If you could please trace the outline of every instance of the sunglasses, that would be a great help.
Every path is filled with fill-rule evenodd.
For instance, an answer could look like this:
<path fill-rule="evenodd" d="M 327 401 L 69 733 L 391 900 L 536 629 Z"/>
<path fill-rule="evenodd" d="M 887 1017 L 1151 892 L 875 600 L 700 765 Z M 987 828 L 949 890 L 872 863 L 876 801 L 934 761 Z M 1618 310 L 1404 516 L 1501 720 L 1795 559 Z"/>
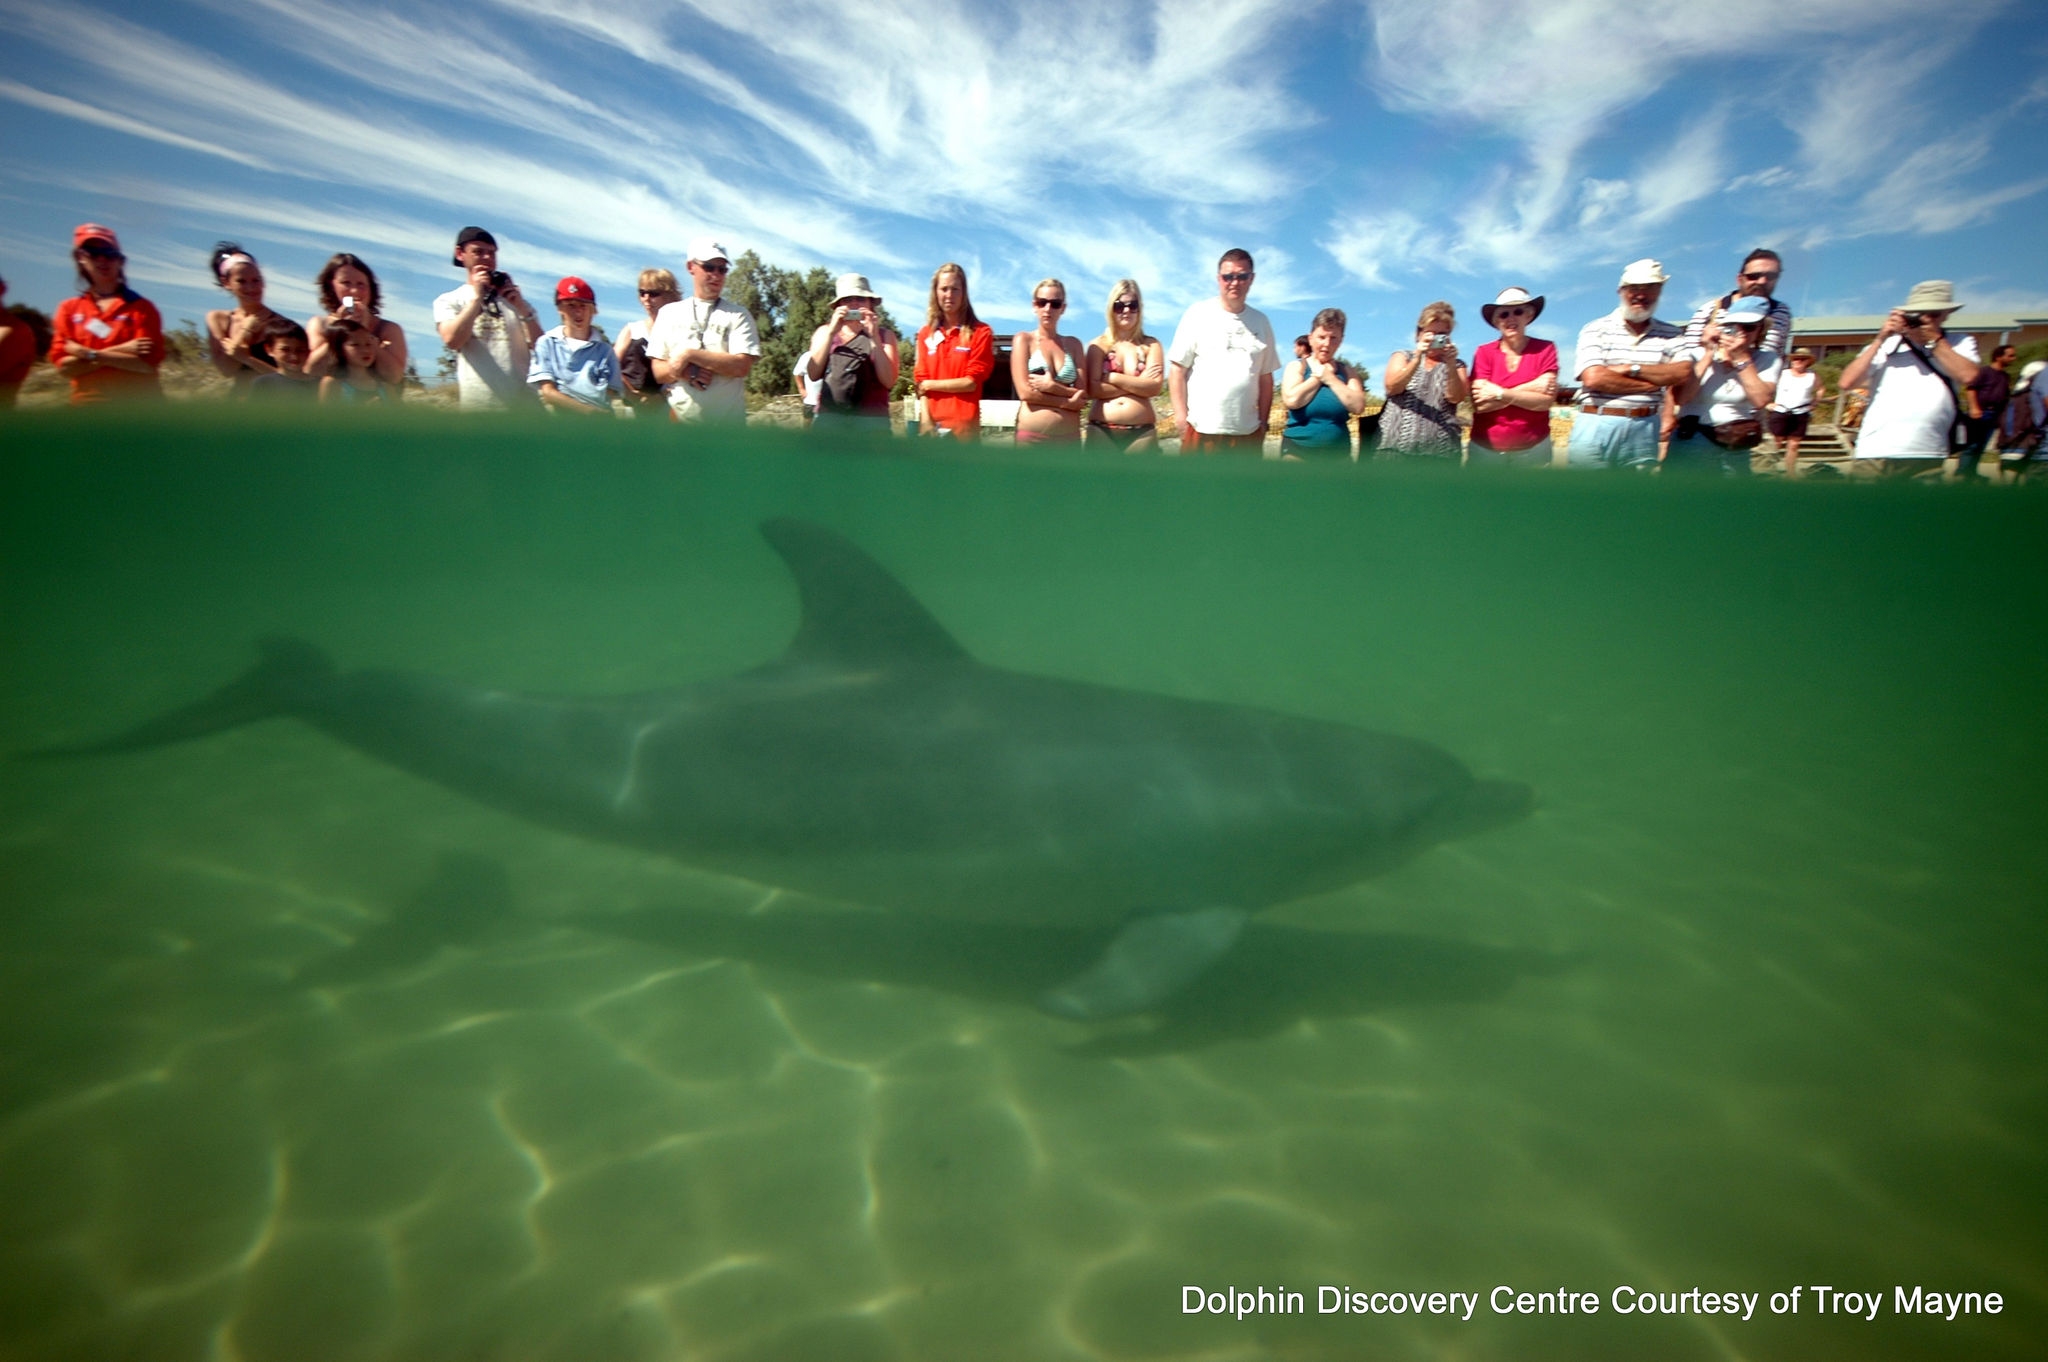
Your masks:
<path fill-rule="evenodd" d="M 125 255 L 117 251 L 104 248 L 83 247 L 80 252 L 91 259 L 109 261 L 125 261 Z"/>
<path fill-rule="evenodd" d="M 650 289 L 645 288 L 637 290 L 640 297 L 659 297 L 667 295 L 675 291 L 668 289 Z"/>
<path fill-rule="evenodd" d="M 1065 299 L 1055 299 L 1033 298 L 1033 306 L 1051 308 L 1055 310 L 1063 310 L 1066 305 Z"/>
<path fill-rule="evenodd" d="M 1219 277 L 1223 283 L 1248 283 L 1253 277 L 1252 272 L 1220 272 Z"/>
<path fill-rule="evenodd" d="M 722 261 L 712 262 L 695 262 L 699 269 L 707 273 L 722 275 L 728 273 L 730 266 L 728 262 Z"/>
<path fill-rule="evenodd" d="M 1512 307 L 1497 307 L 1494 312 L 1495 318 L 1506 317 L 1511 318 L 1515 317 L 1534 316 L 1533 308 L 1525 306 L 1516 306 Z"/>
<path fill-rule="evenodd" d="M 1118 313 L 1135 313 L 1140 311 L 1140 303 L 1133 301 L 1125 301 L 1121 300 L 1113 304 L 1113 310 Z"/>
<path fill-rule="evenodd" d="M 1747 281 L 1775 281 L 1781 276 L 1779 271 L 1767 271 L 1765 272 L 1746 272 L 1741 277 Z"/>

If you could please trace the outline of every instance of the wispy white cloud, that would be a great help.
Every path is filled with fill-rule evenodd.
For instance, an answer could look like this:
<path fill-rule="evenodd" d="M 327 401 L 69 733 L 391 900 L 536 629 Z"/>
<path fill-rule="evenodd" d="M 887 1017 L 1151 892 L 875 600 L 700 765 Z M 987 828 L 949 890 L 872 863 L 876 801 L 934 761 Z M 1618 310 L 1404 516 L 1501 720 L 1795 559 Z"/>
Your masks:
<path fill-rule="evenodd" d="M 1352 277 L 1371 287 L 1392 287 L 1417 270 L 1539 272 L 1573 262 L 1640 254 L 1672 225 L 1722 195 L 1760 188 L 1836 195 L 1824 206 L 1838 220 L 1841 195 L 1872 195 L 1917 157 L 1900 149 L 1928 135 L 1931 104 L 1915 94 L 2006 0 L 1958 0 L 1932 29 L 1920 0 L 1875 0 L 1852 7 L 1785 8 L 1775 0 L 1724 0 L 1708 23 L 1695 11 L 1659 12 L 1602 0 L 1556 0 L 1526 24 L 1503 24 L 1491 0 L 1447 0 L 1427 6 L 1368 0 L 1375 42 L 1368 73 L 1387 108 L 1437 122 L 1461 123 L 1500 140 L 1502 157 L 1477 184 L 1448 186 L 1459 232 L 1446 243 L 1425 238 L 1416 227 L 1428 210 L 1367 208 L 1339 223 L 1324 245 Z M 1735 119 L 1772 104 L 1802 109 L 1790 122 L 1798 143 L 1797 160 L 1737 174 L 1731 164 L 1751 145 L 1734 134 Z M 1872 230 L 1937 231 L 1972 222 L 2034 189 L 2015 186 L 1948 197 L 1946 203 L 1872 222 Z M 1771 59 L 1815 43 L 1827 44 L 1820 67 Z M 1613 174 L 1615 147 L 1648 143 L 1624 176 Z M 1674 106 L 1686 112 L 1672 121 L 1673 91 L 1698 91 Z M 1724 78 L 1740 62 L 1739 89 Z M 1640 109 L 1655 95 L 1661 100 L 1654 115 Z"/>
<path fill-rule="evenodd" d="M 236 162 L 261 169 L 266 164 L 256 157 L 227 146 L 170 131 L 147 120 L 116 113 L 85 102 L 54 94 L 0 77 L 0 97 L 34 108 L 147 140 Z"/>

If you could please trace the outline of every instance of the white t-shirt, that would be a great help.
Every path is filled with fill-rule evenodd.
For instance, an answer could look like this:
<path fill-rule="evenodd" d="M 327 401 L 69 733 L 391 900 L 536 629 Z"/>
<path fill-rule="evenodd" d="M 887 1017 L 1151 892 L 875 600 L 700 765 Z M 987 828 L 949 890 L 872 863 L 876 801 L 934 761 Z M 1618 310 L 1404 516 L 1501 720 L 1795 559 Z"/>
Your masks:
<path fill-rule="evenodd" d="M 1257 410 L 1258 379 L 1281 369 L 1281 359 L 1270 322 L 1262 312 L 1248 306 L 1236 314 L 1225 309 L 1219 299 L 1206 299 L 1191 306 L 1181 318 L 1165 358 L 1186 368 L 1187 416 L 1194 429 L 1208 435 L 1245 435 L 1264 430 L 1268 414 Z"/>
<path fill-rule="evenodd" d="M 511 307 L 501 302 L 478 313 L 473 323 L 471 340 L 456 354 L 456 374 L 460 404 L 465 409 L 502 409 L 508 406 L 530 407 L 533 399 L 526 382 L 531 359 L 524 323 Z M 432 310 L 437 327 L 455 320 L 477 295 L 474 286 L 467 283 L 435 298 Z"/>
<path fill-rule="evenodd" d="M 1804 413 L 1810 411 L 1819 375 L 1810 367 L 1804 375 L 1788 367 L 1778 378 L 1775 399 L 1776 406 L 1787 413 Z"/>
<path fill-rule="evenodd" d="M 1958 409 L 1948 377 L 1931 367 L 1934 355 L 1928 351 L 1929 363 L 1923 363 L 1899 336 L 1886 337 L 1872 360 L 1867 379 L 1873 391 L 1854 449 L 1856 458 L 1943 458 L 1949 454 L 1948 434 Z M 1975 337 L 1966 334 L 1949 338 L 1954 351 L 1974 361 L 1979 358 Z"/>
<path fill-rule="evenodd" d="M 662 308 L 649 329 L 647 350 L 650 358 L 671 361 L 686 350 L 697 349 L 759 356 L 761 351 L 755 324 L 748 311 L 722 298 L 712 303 L 689 295 Z M 667 389 L 672 412 L 682 421 L 717 420 L 739 422 L 745 421 L 745 377 L 711 375 L 702 389 L 683 377 Z"/>
<path fill-rule="evenodd" d="M 1731 422 L 1758 419 L 1759 411 L 1742 385 L 1740 375 L 1728 366 L 1717 361 L 1710 365 L 1696 395 L 1681 408 L 1681 415 L 1698 416 L 1705 424 L 1717 426 Z M 1767 349 L 1753 353 L 1753 362 L 1758 376 L 1768 386 L 1776 383 L 1780 362 L 1776 353 Z"/>

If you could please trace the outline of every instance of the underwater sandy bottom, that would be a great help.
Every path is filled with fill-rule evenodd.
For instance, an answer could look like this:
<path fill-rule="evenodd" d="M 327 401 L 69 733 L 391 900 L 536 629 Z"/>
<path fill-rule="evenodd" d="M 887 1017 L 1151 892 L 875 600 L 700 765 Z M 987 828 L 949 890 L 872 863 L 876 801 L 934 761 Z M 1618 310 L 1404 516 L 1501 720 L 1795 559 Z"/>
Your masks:
<path fill-rule="evenodd" d="M 2038 723 L 1936 760 L 1953 734 L 1900 738 L 1876 705 L 1780 710 L 1762 673 L 1706 695 L 1645 686 L 1675 655 L 1576 657 L 1566 636 L 1513 688 L 1465 671 L 1531 629 L 1395 690 L 1327 641 L 1203 666 L 1203 645 L 1098 655 L 1095 678 L 1336 716 L 1440 742 L 1484 772 L 1533 780 L 1545 805 L 1527 824 L 1440 849 L 1390 876 L 1259 919 L 1272 930 L 1340 933 L 1312 990 L 1282 957 L 1237 981 L 1261 1006 L 1168 1027 L 1089 1028 L 1036 1013 L 1021 985 L 885 935 L 867 959 L 858 918 L 755 886 L 527 827 L 279 722 L 140 757 L 6 768 L 0 784 L 0 1356 L 198 1359 L 1083 1359 L 2021 1357 L 2043 1336 L 2042 1135 Z M 216 591 L 192 614 L 127 582 L 44 590 L 12 611 L 7 746 L 105 730 L 226 680 L 280 613 L 276 593 Z M 729 641 L 718 663 L 632 640 L 616 593 L 576 584 L 491 595 L 450 584 L 306 599 L 295 622 L 355 663 L 411 664 L 486 681 L 572 678 L 591 691 L 717 672 L 777 636 L 776 619 Z M 1051 672 L 1122 625 L 1060 623 L 1058 582 L 1020 605 L 1013 581 L 940 590 L 962 633 Z M 1617 1316 L 1613 1289 L 1772 1293 L 1798 1284 L 1807 1306 L 1795 1317 Z M 1318 1287 L 1480 1294 L 1470 1319 L 1317 1314 Z M 1894 1286 L 2003 1292 L 2004 1314 L 1952 1322 L 1895 1316 Z M 1183 1287 L 1302 1290 L 1303 1316 L 1184 1315 Z M 1598 1293 L 1594 1317 L 1500 1316 L 1486 1300 L 1496 1286 Z M 706 615 L 766 609 L 783 589 L 770 576 L 704 591 Z M 1877 1320 L 1812 1315 L 1817 1284 L 1885 1293 Z M 1951 821 L 1898 812 L 1985 797 Z M 407 913 L 448 930 L 392 940 Z M 852 946 L 790 951 L 828 929 Z M 1106 587 L 1145 597 L 1161 584 L 1139 576 Z"/>

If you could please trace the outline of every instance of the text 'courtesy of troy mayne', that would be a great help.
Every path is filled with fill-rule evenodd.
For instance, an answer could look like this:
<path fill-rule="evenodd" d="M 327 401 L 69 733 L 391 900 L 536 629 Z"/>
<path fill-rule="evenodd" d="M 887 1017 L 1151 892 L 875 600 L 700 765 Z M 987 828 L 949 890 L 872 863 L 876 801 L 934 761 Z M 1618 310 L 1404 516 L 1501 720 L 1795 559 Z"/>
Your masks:
<path fill-rule="evenodd" d="M 1188 1284 L 1181 1290 L 1181 1313 L 1234 1316 L 1308 1315 L 1311 1296 L 1316 1314 L 1447 1316 L 1470 1322 L 1484 1301 L 1491 1315 L 1596 1315 L 1605 1310 L 1621 1316 L 1710 1315 L 1752 1320 L 1762 1306 L 1770 1316 L 1813 1314 L 1875 1321 L 1884 1310 L 1888 1299 L 1882 1289 L 1861 1291 L 1806 1284 L 1770 1293 L 1708 1290 L 1656 1291 L 1625 1285 L 1606 1291 L 1555 1289 L 1528 1291 L 1502 1284 L 1483 1294 L 1476 1291 L 1365 1291 L 1327 1284 L 1310 1289 L 1224 1287 L 1216 1290 Z M 1953 1321 L 1963 1316 L 2001 1314 L 2005 1304 L 1999 1292 L 1945 1292 L 1932 1288 L 1895 1286 L 1889 1295 L 1892 1313 L 1902 1316 L 1933 1317 Z"/>

